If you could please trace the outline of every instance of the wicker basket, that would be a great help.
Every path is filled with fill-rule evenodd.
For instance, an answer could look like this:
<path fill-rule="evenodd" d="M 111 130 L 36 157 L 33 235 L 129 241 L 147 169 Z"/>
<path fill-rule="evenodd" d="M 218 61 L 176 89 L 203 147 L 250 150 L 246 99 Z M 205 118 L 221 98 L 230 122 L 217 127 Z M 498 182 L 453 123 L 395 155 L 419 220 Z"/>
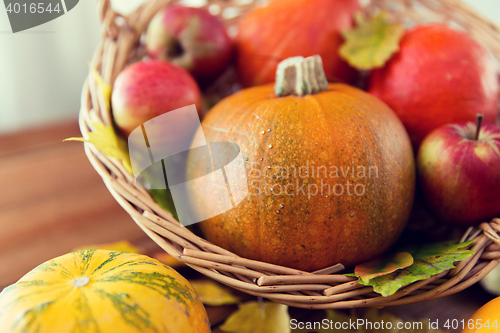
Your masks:
<path fill-rule="evenodd" d="M 387 298 L 374 293 L 372 288 L 358 284 L 356 279 L 335 273 L 338 266 L 311 273 L 242 258 L 199 237 L 180 225 L 172 216 L 157 205 L 143 188 L 136 186 L 133 176 L 126 172 L 121 162 L 106 156 L 92 145 L 85 143 L 85 151 L 91 163 L 117 201 L 130 215 L 144 232 L 167 252 L 192 268 L 217 281 L 249 294 L 264 297 L 280 303 L 302 308 L 323 309 L 333 309 L 367 307 L 380 307 L 412 303 L 441 297 L 458 292 L 477 282 L 497 266 L 500 259 L 500 218 L 469 229 L 461 240 L 477 239 L 472 248 L 477 254 L 457 264 L 456 268 L 410 285 Z M 144 56 L 144 49 L 140 44 L 141 37 L 150 20 L 159 9 L 177 0 L 151 0 L 128 16 L 121 16 L 112 10 L 109 0 L 97 0 L 98 12 L 102 21 L 102 40 L 94 54 L 90 65 L 99 70 L 105 82 L 112 83 L 120 71 L 128 64 Z M 373 0 L 363 2 L 365 12 L 372 12 L 380 8 L 391 11 L 396 18 L 407 25 L 435 21 L 444 22 L 463 28 L 490 49 L 496 58 L 500 60 L 500 30 L 455 0 Z M 92 122 L 101 122 L 107 125 L 112 124 L 111 112 L 91 73 L 84 84 L 80 117 L 80 128 L 85 138 L 92 129 Z M 249 0 L 208 0 L 206 6 L 218 13 L 231 29 L 238 19 L 260 2 Z M 228 75 L 215 84 L 221 86 L 232 77 Z"/>

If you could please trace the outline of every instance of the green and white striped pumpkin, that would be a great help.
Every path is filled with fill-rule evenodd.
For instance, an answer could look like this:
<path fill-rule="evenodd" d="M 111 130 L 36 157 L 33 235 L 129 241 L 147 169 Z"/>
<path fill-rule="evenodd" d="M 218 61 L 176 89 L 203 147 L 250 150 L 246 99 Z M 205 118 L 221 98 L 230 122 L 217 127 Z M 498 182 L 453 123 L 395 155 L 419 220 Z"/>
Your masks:
<path fill-rule="evenodd" d="M 210 332 L 206 311 L 189 282 L 171 268 L 146 256 L 121 252 L 115 252 L 100 250 L 81 250 L 56 258 L 42 264 L 31 271 L 14 284 L 4 289 L 0 294 L 0 331 L 12 333 L 157 333 L 199 333 Z"/>

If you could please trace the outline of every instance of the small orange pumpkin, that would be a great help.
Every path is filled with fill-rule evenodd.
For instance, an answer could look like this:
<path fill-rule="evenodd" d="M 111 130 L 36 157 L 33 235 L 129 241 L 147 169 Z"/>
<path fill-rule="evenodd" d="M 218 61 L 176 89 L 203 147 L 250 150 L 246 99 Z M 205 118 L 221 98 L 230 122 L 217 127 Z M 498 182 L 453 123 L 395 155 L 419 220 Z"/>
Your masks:
<path fill-rule="evenodd" d="M 312 56 L 318 54 L 323 58 L 326 75 L 329 81 L 337 80 L 349 83 L 355 79 L 357 72 L 339 57 L 338 49 L 343 42 L 341 30 L 352 28 L 354 14 L 359 8 L 359 0 L 273 0 L 268 5 L 254 9 L 240 21 L 236 40 L 237 58 L 237 69 L 240 80 L 246 87 L 273 83 L 278 63 L 287 58 L 295 56 Z"/>
<path fill-rule="evenodd" d="M 360 90 L 343 84 L 327 84 L 320 57 L 286 59 L 278 68 L 276 87 L 269 85 L 246 89 L 227 98 L 214 107 L 202 122 L 202 127 L 208 142 L 234 142 L 239 146 L 245 161 L 249 192 L 246 198 L 233 209 L 200 223 L 201 229 L 208 240 L 243 257 L 310 271 L 341 263 L 348 266 L 376 257 L 385 251 L 395 242 L 402 231 L 409 216 L 414 197 L 415 181 L 415 166 L 410 140 L 402 124 L 394 113 L 383 102 Z M 193 188 L 190 193 L 196 210 L 204 210 L 222 205 L 219 196 L 213 195 L 207 199 L 203 191 Z M 188 175 L 207 173 L 201 166 L 190 164 Z"/>

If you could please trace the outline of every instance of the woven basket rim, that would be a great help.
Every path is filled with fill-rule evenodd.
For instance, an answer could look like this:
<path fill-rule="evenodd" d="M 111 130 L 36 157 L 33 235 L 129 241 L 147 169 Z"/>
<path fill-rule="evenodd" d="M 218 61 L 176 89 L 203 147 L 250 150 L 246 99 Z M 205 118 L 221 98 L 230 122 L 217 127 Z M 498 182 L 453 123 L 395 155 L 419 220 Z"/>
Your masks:
<path fill-rule="evenodd" d="M 480 280 L 496 267 L 500 260 L 500 218 L 469 228 L 460 241 L 477 240 L 469 247 L 477 253 L 458 263 L 455 268 L 402 288 L 392 296 L 386 297 L 374 293 L 373 288 L 359 284 L 356 278 L 334 273 L 344 268 L 337 265 L 312 273 L 243 258 L 217 246 L 196 235 L 176 221 L 172 215 L 156 204 L 146 190 L 135 184 L 134 177 L 126 171 L 121 162 L 107 156 L 90 144 L 85 143 L 85 152 L 92 165 L 101 177 L 112 195 L 146 234 L 169 254 L 190 267 L 215 280 L 243 292 L 295 307 L 317 309 L 333 309 L 367 307 L 381 307 L 413 303 L 445 296 L 461 291 Z M 112 10 L 109 0 L 97 0 L 97 9 L 102 22 L 102 39 L 93 56 L 90 67 L 98 70 L 106 83 L 113 82 L 120 70 L 138 58 L 138 47 L 141 35 L 153 15 L 161 8 L 177 0 L 150 0 L 129 15 L 123 17 Z M 79 125 L 84 138 L 93 128 L 93 123 L 113 124 L 109 103 L 98 88 L 96 80 L 91 71 L 84 84 L 82 92 Z M 500 29 L 473 12 L 457 0 L 419 0 L 419 4 L 439 3 L 447 10 L 453 10 L 472 22 L 477 31 L 476 35 L 485 36 L 483 40 L 495 57 L 500 60 Z M 385 5 L 390 0 L 372 0 L 372 5 L 364 9 L 372 12 L 377 5 Z M 242 15 L 253 7 L 255 1 L 247 1 L 239 7 Z M 207 5 L 216 4 L 224 8 L 231 6 L 231 1 L 209 0 Z M 237 17 L 226 20 L 227 25 L 235 24 Z M 409 7 L 412 0 L 398 0 Z"/>

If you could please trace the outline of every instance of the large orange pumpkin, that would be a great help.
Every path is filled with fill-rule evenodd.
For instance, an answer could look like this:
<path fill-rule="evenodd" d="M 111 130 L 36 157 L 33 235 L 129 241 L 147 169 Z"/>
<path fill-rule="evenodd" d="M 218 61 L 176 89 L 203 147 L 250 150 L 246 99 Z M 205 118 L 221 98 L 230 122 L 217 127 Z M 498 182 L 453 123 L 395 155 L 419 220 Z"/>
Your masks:
<path fill-rule="evenodd" d="M 237 68 L 240 79 L 245 87 L 260 85 L 274 82 L 274 77 L 278 63 L 287 58 L 295 56 L 312 56 L 318 54 L 323 58 L 326 75 L 329 80 L 339 80 L 345 82 L 352 82 L 357 72 L 339 57 L 338 48 L 343 42 L 341 30 L 352 28 L 354 14 L 359 8 L 358 0 L 273 0 L 267 6 L 257 8 L 244 17 L 238 26 L 238 34 L 236 39 L 237 59 Z"/>
<path fill-rule="evenodd" d="M 310 271 L 341 263 L 348 266 L 376 257 L 385 251 L 395 242 L 402 231 L 409 216 L 413 201 L 415 184 L 415 165 L 410 140 L 402 124 L 394 113 L 383 102 L 360 90 L 343 84 L 328 84 L 323 72 L 320 58 L 311 57 L 305 60 L 287 59 L 288 65 L 280 66 L 276 90 L 280 96 L 293 90 L 294 94 L 285 97 L 277 96 L 273 84 L 246 89 L 227 98 L 214 107 L 201 123 L 207 142 L 232 142 L 238 144 L 245 161 L 249 195 L 235 208 L 200 223 L 201 228 L 208 240 L 243 257 Z M 222 205 L 220 198 L 215 192 L 208 199 L 202 190 L 193 187 L 191 194 L 194 209 L 201 211 Z M 198 175 L 207 173 L 200 164 L 192 164 L 187 175 Z M 309 82 L 312 72 L 317 76 Z"/>

